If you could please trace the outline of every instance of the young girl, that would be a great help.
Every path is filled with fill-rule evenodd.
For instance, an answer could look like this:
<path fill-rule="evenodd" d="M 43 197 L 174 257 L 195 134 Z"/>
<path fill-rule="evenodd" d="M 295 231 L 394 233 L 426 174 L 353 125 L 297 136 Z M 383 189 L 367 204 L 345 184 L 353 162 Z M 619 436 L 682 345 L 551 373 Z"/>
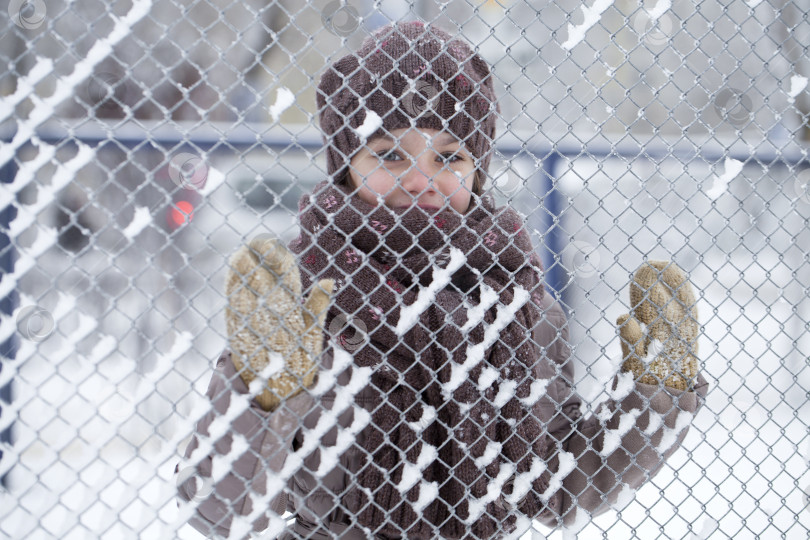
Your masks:
<path fill-rule="evenodd" d="M 366 40 L 358 52 L 340 59 L 323 74 L 317 97 L 330 177 L 299 202 L 301 235 L 286 249 L 276 242 L 259 237 L 233 255 L 227 286 L 230 347 L 220 358 L 208 392 L 214 407 L 201 421 L 186 453 L 189 467 L 210 489 L 181 474 L 180 496 L 195 503 L 191 524 L 206 535 L 240 536 L 267 529 L 266 538 L 497 538 L 521 533 L 535 518 L 549 525 L 570 524 L 607 510 L 623 490 L 632 490 L 651 477 L 685 437 L 689 416 L 697 410 L 706 383 L 698 374 L 686 374 L 688 391 L 618 377 L 609 402 L 593 417 L 582 419 L 569 356 L 568 329 L 563 311 L 541 284 L 542 270 L 520 215 L 483 194 L 498 108 L 488 65 L 465 42 L 417 22 L 387 26 Z M 290 526 L 279 517 L 287 510 L 296 518 Z"/>

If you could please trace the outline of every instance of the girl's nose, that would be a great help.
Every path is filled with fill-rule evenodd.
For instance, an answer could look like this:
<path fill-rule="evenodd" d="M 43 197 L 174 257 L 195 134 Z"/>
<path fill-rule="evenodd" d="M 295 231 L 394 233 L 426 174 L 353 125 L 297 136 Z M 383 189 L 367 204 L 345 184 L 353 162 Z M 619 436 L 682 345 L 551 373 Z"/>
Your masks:
<path fill-rule="evenodd" d="M 435 172 L 430 169 L 430 159 L 415 158 L 411 160 L 411 166 L 405 173 L 401 181 L 402 188 L 414 196 L 420 196 L 435 191 L 433 176 Z"/>

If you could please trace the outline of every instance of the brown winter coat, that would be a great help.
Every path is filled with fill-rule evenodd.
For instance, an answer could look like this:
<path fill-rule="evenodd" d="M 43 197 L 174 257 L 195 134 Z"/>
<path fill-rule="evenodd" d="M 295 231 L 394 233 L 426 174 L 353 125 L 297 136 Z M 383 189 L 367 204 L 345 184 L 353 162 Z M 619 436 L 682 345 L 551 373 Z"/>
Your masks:
<path fill-rule="evenodd" d="M 594 515 L 607 509 L 625 487 L 636 489 L 678 447 L 699 404 L 699 395 L 629 381 L 627 374 L 614 382 L 613 398 L 597 415 L 581 420 L 580 400 L 573 392 L 567 321 L 558 303 L 542 289 L 539 263 L 518 214 L 484 198 L 466 215 L 372 208 L 354 199 L 350 207 L 341 188 L 323 183 L 301 204 L 301 236 L 289 246 L 300 258 L 304 289 L 323 277 L 336 279 L 335 305 L 325 324 L 334 339 L 325 343 L 320 381 L 314 390 L 290 398 L 281 408 L 268 414 L 254 404 L 230 423 L 230 428 L 207 455 L 192 454 L 217 417 L 226 413 L 233 396 L 248 393 L 225 351 L 207 392 L 215 407 L 200 422 L 186 456 L 198 459 L 201 476 L 211 476 L 212 455 L 225 455 L 240 434 L 247 448 L 226 471 L 214 471 L 216 490 L 201 502 L 191 523 L 206 534 L 228 534 L 233 516 L 248 515 L 253 529 L 283 530 L 284 522 L 261 511 L 270 506 L 280 515 L 285 507 L 297 516 L 294 526 L 280 537 L 406 538 L 494 538 L 525 528 L 529 517 L 551 524 L 574 522 L 573 506 Z M 180 496 L 191 497 L 189 484 L 183 484 Z M 698 394 L 705 393 L 705 381 L 698 379 Z"/>

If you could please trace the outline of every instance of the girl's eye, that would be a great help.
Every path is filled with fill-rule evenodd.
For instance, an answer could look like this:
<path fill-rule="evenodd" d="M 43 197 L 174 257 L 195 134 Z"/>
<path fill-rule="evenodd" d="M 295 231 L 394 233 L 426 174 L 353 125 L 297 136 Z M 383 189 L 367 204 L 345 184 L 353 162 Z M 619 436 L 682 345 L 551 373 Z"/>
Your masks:
<path fill-rule="evenodd" d="M 454 163 L 463 159 L 463 157 L 455 152 L 447 152 L 440 155 L 442 160 L 446 162 Z"/>
<path fill-rule="evenodd" d="M 384 149 L 376 152 L 376 156 L 380 159 L 384 161 L 397 161 L 401 160 L 401 158 L 394 149 Z"/>

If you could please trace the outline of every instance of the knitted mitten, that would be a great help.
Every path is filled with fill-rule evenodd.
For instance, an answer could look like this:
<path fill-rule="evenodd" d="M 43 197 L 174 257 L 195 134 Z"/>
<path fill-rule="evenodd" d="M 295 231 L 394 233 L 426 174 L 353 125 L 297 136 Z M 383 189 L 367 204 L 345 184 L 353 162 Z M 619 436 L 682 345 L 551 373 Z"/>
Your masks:
<path fill-rule="evenodd" d="M 333 280 L 322 280 L 315 286 L 306 302 L 302 306 L 300 275 L 295 258 L 280 241 L 260 236 L 241 248 L 232 256 L 226 282 L 228 305 L 226 309 L 226 323 L 232 360 L 243 381 L 248 385 L 259 376 L 267 380 L 266 387 L 255 399 L 266 410 L 273 410 L 285 399 L 312 385 L 317 372 L 316 361 L 322 350 L 323 336 L 322 329 L 334 284 Z"/>
<path fill-rule="evenodd" d="M 637 271 L 630 286 L 632 313 L 620 316 L 617 320 L 624 360 L 621 368 L 623 372 L 632 372 L 636 379 L 644 383 L 658 385 L 662 380 L 666 386 L 681 390 L 690 389 L 698 372 L 697 358 L 699 326 L 697 309 L 693 290 L 683 270 L 671 261 L 647 261 Z M 653 352 L 653 358 L 647 358 L 649 352 Z"/>

